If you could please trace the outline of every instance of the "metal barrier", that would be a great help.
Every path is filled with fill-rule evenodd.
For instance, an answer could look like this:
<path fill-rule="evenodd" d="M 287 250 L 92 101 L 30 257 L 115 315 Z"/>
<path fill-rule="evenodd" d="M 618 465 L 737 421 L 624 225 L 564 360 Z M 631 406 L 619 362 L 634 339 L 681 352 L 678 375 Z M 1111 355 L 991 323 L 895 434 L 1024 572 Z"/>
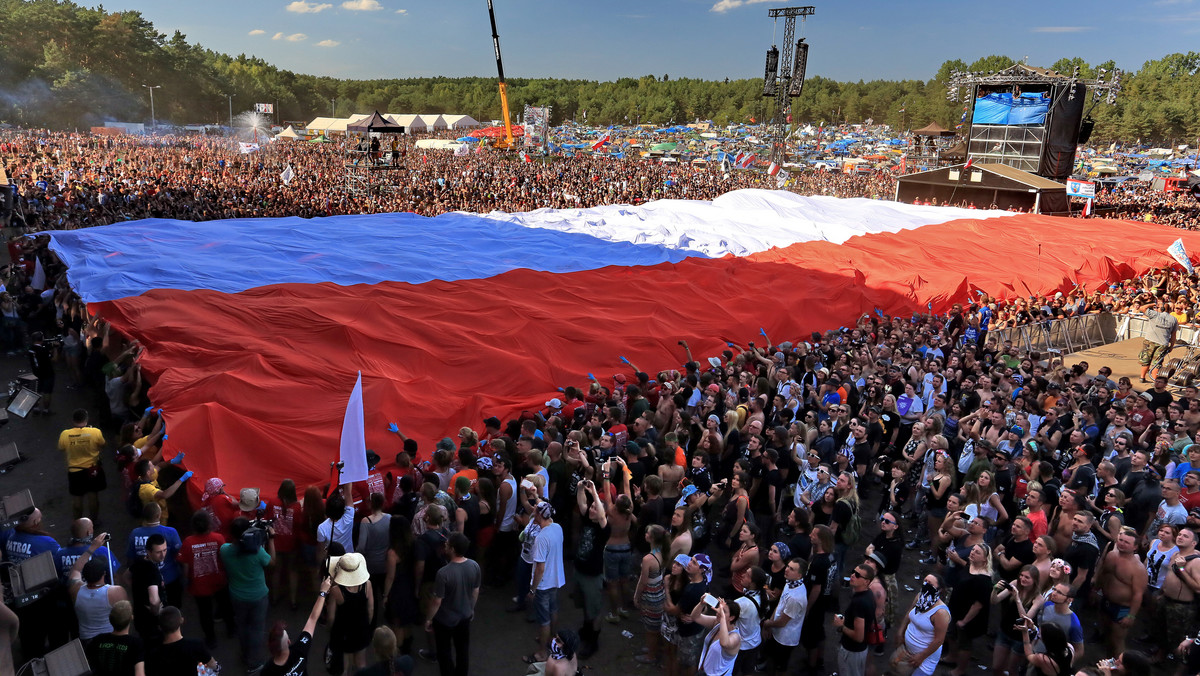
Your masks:
<path fill-rule="evenodd" d="M 1021 351 L 1055 352 L 1067 354 L 1115 342 L 1119 339 L 1114 315 L 1101 313 L 1041 321 L 1035 323 L 988 331 L 988 341 L 995 340 L 999 345 L 1008 340 Z"/>

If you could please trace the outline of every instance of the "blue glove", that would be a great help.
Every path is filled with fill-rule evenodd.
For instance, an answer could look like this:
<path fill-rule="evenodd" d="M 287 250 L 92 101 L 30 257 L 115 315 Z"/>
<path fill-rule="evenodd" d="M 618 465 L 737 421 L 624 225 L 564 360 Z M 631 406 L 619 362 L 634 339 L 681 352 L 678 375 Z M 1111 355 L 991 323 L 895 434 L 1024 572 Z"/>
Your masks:
<path fill-rule="evenodd" d="M 168 462 L 171 464 L 176 465 L 180 464 L 183 460 L 185 456 L 185 452 L 180 452 Z"/>
<path fill-rule="evenodd" d="M 875 308 L 874 310 L 877 315 L 881 318 L 883 317 L 883 313 L 879 308 Z"/>
<path fill-rule="evenodd" d="M 563 387 L 559 387 L 558 386 L 557 391 L 561 392 L 565 392 L 565 390 Z"/>
<path fill-rule="evenodd" d="M 976 291 L 979 296 L 984 296 L 986 295 L 984 291 L 982 290 L 978 290 Z"/>
<path fill-rule="evenodd" d="M 765 339 L 767 336 L 766 332 L 765 334 L 765 329 L 760 327 L 760 333 Z"/>
<path fill-rule="evenodd" d="M 168 440 L 169 436 L 168 434 L 164 434 L 163 436 L 163 440 L 164 442 Z"/>
<path fill-rule="evenodd" d="M 630 364 L 629 360 L 627 358 L 623 356 L 619 356 L 620 361 L 628 365 Z"/>
<path fill-rule="evenodd" d="M 397 423 L 388 423 L 388 431 L 392 433 L 399 433 L 399 429 Z"/>
<path fill-rule="evenodd" d="M 932 303 L 931 301 L 927 303 L 927 308 L 931 310 L 932 310 Z"/>
<path fill-rule="evenodd" d="M 595 376 L 591 373 L 589 372 L 587 375 L 588 379 L 594 381 L 596 380 Z"/>
<path fill-rule="evenodd" d="M 267 507 L 267 503 L 264 501 L 260 501 L 258 508 L 260 510 L 265 510 Z"/>
<path fill-rule="evenodd" d="M 147 407 L 146 407 L 144 411 L 144 415 L 147 415 L 154 411 L 154 407 L 152 405 Z"/>
<path fill-rule="evenodd" d="M 735 345 L 731 342 L 729 342 L 727 341 L 726 343 L 730 348 L 737 349 Z"/>
<path fill-rule="evenodd" d="M 195 473 L 191 471 L 187 471 L 179 479 L 181 482 L 186 481 L 191 478 L 194 474 Z"/>

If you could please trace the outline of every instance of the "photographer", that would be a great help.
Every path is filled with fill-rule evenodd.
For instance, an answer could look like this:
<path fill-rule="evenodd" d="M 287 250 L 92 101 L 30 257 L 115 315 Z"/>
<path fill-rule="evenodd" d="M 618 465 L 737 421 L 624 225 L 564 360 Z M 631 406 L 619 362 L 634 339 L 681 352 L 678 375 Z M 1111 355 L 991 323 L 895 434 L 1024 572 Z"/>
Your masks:
<path fill-rule="evenodd" d="M 275 553 L 272 525 L 260 519 L 252 522 L 240 516 L 231 523 L 232 542 L 221 545 L 219 552 L 227 574 L 235 621 L 244 664 L 253 672 L 265 663 L 266 619 L 269 593 L 266 583 L 266 568 L 274 561 Z"/>

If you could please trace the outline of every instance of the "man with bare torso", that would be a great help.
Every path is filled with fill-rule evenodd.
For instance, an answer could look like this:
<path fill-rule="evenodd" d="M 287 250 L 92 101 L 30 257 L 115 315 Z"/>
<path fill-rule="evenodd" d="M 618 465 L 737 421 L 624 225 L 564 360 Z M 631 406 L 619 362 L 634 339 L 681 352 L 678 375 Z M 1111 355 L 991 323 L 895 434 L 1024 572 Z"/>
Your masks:
<path fill-rule="evenodd" d="M 1163 658 L 1178 646 L 1185 634 L 1194 626 L 1196 609 L 1196 596 L 1200 589 L 1200 555 L 1196 550 L 1198 536 L 1195 528 L 1182 528 L 1175 540 L 1180 552 L 1171 560 L 1163 585 L 1163 593 L 1149 631 L 1158 641 L 1158 657 Z"/>
<path fill-rule="evenodd" d="M 1109 552 L 1101 559 L 1096 576 L 1096 587 L 1103 596 L 1100 605 L 1102 630 L 1106 638 L 1110 654 L 1118 655 L 1124 652 L 1125 640 L 1129 627 L 1133 626 L 1140 608 L 1147 583 L 1147 574 L 1145 566 L 1137 552 L 1138 537 L 1135 528 L 1123 527 L 1118 535 L 1114 550 Z"/>

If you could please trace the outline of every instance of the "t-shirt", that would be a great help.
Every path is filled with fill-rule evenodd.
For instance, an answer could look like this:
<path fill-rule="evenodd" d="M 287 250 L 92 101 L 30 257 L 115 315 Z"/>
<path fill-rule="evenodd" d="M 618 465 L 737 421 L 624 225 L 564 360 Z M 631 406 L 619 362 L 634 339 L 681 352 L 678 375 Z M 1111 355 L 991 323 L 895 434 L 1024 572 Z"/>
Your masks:
<path fill-rule="evenodd" d="M 1100 551 L 1099 544 L 1095 535 L 1090 532 L 1081 536 L 1077 535 L 1073 536 L 1071 544 L 1067 548 L 1063 558 L 1072 568 L 1072 579 L 1076 578 L 1074 572 L 1086 568 L 1089 572 L 1080 584 L 1086 594 L 1089 581 L 1095 571 Z"/>
<path fill-rule="evenodd" d="M 537 589 L 542 590 L 556 589 L 565 585 L 565 580 L 563 556 L 563 534 L 561 526 L 556 523 L 552 522 L 540 531 L 535 542 L 532 554 L 534 563 L 545 563 L 545 568 Z"/>
<path fill-rule="evenodd" d="M 470 559 L 457 563 L 452 561 L 438 571 L 434 585 L 434 596 L 443 600 L 434 618 L 439 624 L 452 627 L 474 616 L 473 592 L 481 586 L 481 570 L 477 562 Z"/>
<path fill-rule="evenodd" d="M 155 481 L 144 483 L 138 488 L 138 495 L 143 505 L 149 504 L 156 501 L 161 510 L 160 522 L 166 523 L 169 519 L 167 503 L 166 498 L 155 498 L 156 494 L 162 490 L 159 485 L 156 478 Z"/>
<path fill-rule="evenodd" d="M 342 515 L 335 524 L 328 518 L 317 527 L 317 539 L 319 543 L 327 544 L 331 541 L 341 544 L 345 549 L 346 554 L 355 552 L 353 541 L 353 528 L 354 514 L 353 507 L 347 506 Z"/>
<path fill-rule="evenodd" d="M 574 559 L 576 572 L 580 574 L 594 577 L 601 575 L 604 571 L 604 548 L 611 534 L 611 524 L 608 523 L 601 529 L 596 522 L 585 516 L 582 520 Z"/>
<path fill-rule="evenodd" d="M 145 559 L 136 559 L 130 565 L 130 572 L 132 580 L 131 597 L 136 620 L 153 622 L 157 626 L 156 618 L 149 609 L 150 602 L 149 587 L 158 587 L 158 596 L 161 603 L 166 604 L 165 590 L 162 575 L 158 566 Z"/>
<path fill-rule="evenodd" d="M 70 570 L 76 562 L 88 548 L 89 544 L 79 544 L 62 548 L 54 553 L 55 566 L 59 573 L 60 580 L 66 581 Z M 119 562 L 106 547 L 99 547 L 90 558 L 111 564 L 111 570 L 115 573 L 120 567 Z"/>
<path fill-rule="evenodd" d="M 225 542 L 225 538 L 220 533 L 209 533 L 205 535 L 192 535 L 184 539 L 179 557 L 179 563 L 189 566 L 189 593 L 194 596 L 207 597 L 214 594 L 227 585 L 227 579 L 219 558 L 219 549 Z"/>
<path fill-rule="evenodd" d="M 875 609 L 876 605 L 873 594 L 868 589 L 853 594 L 849 600 L 844 614 L 844 622 L 847 627 L 853 627 L 857 618 L 864 618 L 864 641 L 853 641 L 848 634 L 843 631 L 841 635 L 841 647 L 850 652 L 860 652 L 865 651 L 867 646 L 865 639 L 870 630 L 876 616 Z"/>
<path fill-rule="evenodd" d="M 273 518 L 274 540 L 277 552 L 291 552 L 296 549 L 299 532 L 303 520 L 302 503 L 294 502 L 285 507 L 277 499 L 268 502 L 268 510 L 269 518 Z"/>
<path fill-rule="evenodd" d="M 697 604 L 701 602 L 707 586 L 705 582 L 689 582 L 682 591 L 677 606 L 683 616 L 688 617 Z M 700 634 L 704 628 L 698 623 L 681 621 L 678 624 L 678 636 L 694 636 Z"/>
<path fill-rule="evenodd" d="M 835 502 L 832 518 L 833 522 L 839 525 L 835 536 L 835 543 L 851 545 L 856 543 L 845 541 L 847 526 L 854 514 L 854 510 L 847 500 L 840 499 Z"/>
<path fill-rule="evenodd" d="M 287 661 L 282 665 L 276 664 L 269 658 L 262 671 L 260 676 L 307 676 L 308 656 L 312 641 L 312 635 L 308 632 L 302 632 L 296 641 L 291 644 Z"/>
<path fill-rule="evenodd" d="M 182 542 L 176 530 L 168 526 L 156 525 L 138 527 L 131 532 L 126 553 L 127 560 L 131 562 L 136 559 L 144 559 L 146 554 L 146 543 L 151 535 L 160 534 L 165 538 L 167 546 L 167 554 L 163 562 L 158 565 L 165 583 L 170 583 L 180 578 L 181 571 L 177 562 L 177 556 L 182 547 Z"/>
<path fill-rule="evenodd" d="M 1007 570 L 1002 567 L 998 568 L 1001 577 L 1008 581 L 1013 581 L 1018 577 L 1021 569 L 1026 565 L 1033 563 L 1036 558 L 1032 546 L 1032 541 L 1027 538 L 1021 542 L 1016 542 L 1010 538 L 1005 544 L 1004 551 L 1004 556 L 1017 560 L 1021 564 L 1010 570 Z"/>
<path fill-rule="evenodd" d="M 177 641 L 163 644 L 151 652 L 147 660 L 145 673 L 157 676 L 195 676 L 197 664 L 206 664 L 212 660 L 212 656 L 202 640 L 191 638 L 183 638 Z"/>
<path fill-rule="evenodd" d="M 792 589 L 786 582 L 772 618 L 774 620 L 785 614 L 790 618 L 786 624 L 772 629 L 772 635 L 779 644 L 785 646 L 794 646 L 798 645 L 807 610 L 808 594 L 803 582 Z"/>
<path fill-rule="evenodd" d="M 1162 345 L 1168 344 L 1179 324 L 1177 319 L 1167 312 L 1162 312 L 1152 309 L 1147 309 L 1145 313 L 1147 320 L 1144 332 L 1144 336 L 1147 341 Z"/>
<path fill-rule="evenodd" d="M 26 533 L 10 529 L 0 533 L 0 540 L 3 544 L 4 558 L 10 563 L 17 564 L 45 552 L 57 552 L 60 548 L 59 544 L 50 536 Z"/>
<path fill-rule="evenodd" d="M 87 645 L 86 652 L 88 661 L 94 676 L 133 676 L 135 665 L 145 660 L 143 640 L 136 636 L 105 633 L 97 636 Z"/>
<path fill-rule="evenodd" d="M 70 472 L 88 469 L 99 464 L 99 454 L 106 444 L 102 434 L 98 429 L 91 427 L 65 429 L 60 435 L 58 443 L 58 448 L 66 453 L 68 470 Z"/>
<path fill-rule="evenodd" d="M 808 614 L 823 622 L 822 616 L 830 610 L 831 604 L 840 585 L 837 579 L 837 569 L 833 566 L 834 560 L 833 555 L 829 553 L 814 554 L 804 580 L 804 585 L 808 590 L 812 590 L 820 586 L 821 590 L 812 606 L 808 610 Z"/>
<path fill-rule="evenodd" d="M 271 563 L 271 556 L 261 546 L 256 554 L 239 554 L 239 545 L 226 543 L 220 546 L 220 558 L 225 567 L 228 579 L 230 596 L 234 601 L 251 602 L 264 598 L 268 593 L 265 577 L 265 568 Z"/>
<path fill-rule="evenodd" d="M 414 545 L 414 556 L 416 561 L 421 561 L 425 563 L 422 582 L 434 582 L 438 572 L 446 562 L 445 553 L 445 545 L 449 534 L 443 529 L 426 531 L 416 538 Z"/>
<path fill-rule="evenodd" d="M 1077 644 L 1084 642 L 1084 633 L 1080 621 L 1073 611 L 1066 614 L 1057 614 L 1054 602 L 1047 601 L 1042 608 L 1039 627 L 1043 627 L 1049 624 L 1056 624 L 1063 630 L 1067 637 L 1068 643 Z M 1039 637 L 1034 650 L 1044 651 L 1044 645 Z"/>

